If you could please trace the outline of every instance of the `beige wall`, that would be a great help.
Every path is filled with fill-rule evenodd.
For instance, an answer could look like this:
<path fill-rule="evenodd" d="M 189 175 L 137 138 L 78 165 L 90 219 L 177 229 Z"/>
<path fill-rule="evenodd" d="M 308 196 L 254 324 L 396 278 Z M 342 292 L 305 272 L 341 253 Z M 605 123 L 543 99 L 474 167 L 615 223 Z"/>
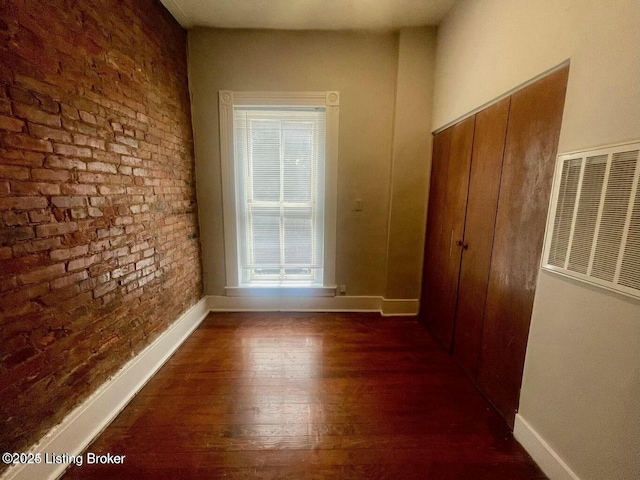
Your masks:
<path fill-rule="evenodd" d="M 438 128 L 569 58 L 571 67 L 559 147 L 559 153 L 637 139 L 640 131 L 639 4 L 637 0 L 538 0 L 534 2 L 495 0 L 461 0 L 445 19 L 438 33 L 435 82 L 433 127 Z M 630 479 L 639 477 L 640 427 L 639 349 L 640 327 L 638 302 L 542 271 L 539 276 L 526 360 L 519 413 L 581 479 Z"/>
<path fill-rule="evenodd" d="M 338 168 L 337 283 L 346 285 L 348 295 L 384 296 L 387 283 L 386 272 L 394 123 L 399 51 L 399 33 L 314 32 L 202 29 L 189 30 L 189 63 L 203 255 L 205 294 L 222 295 L 225 282 L 222 208 L 218 129 L 218 90 L 276 90 L 295 91 L 340 90 L 340 128 Z M 421 191 L 416 214 L 412 213 L 407 221 L 421 223 L 402 226 L 393 231 L 419 231 L 423 227 L 426 199 Z M 414 31 L 411 38 L 400 43 L 410 45 L 421 41 L 429 51 L 424 54 L 426 64 L 433 55 L 433 40 Z M 414 119 L 426 123 L 419 131 L 428 133 L 429 113 L 418 116 L 405 109 Z M 420 287 L 413 263 L 409 277 L 413 293 Z M 424 169 L 420 172 L 422 180 L 411 187 L 424 189 Z M 411 79 L 403 77 L 403 88 L 416 89 L 410 83 Z M 362 199 L 363 211 L 355 211 L 355 199 Z M 398 175 L 412 174 L 403 164 Z M 393 278 L 405 277 L 404 272 L 393 272 Z M 424 147 L 413 147 L 416 153 L 424 151 Z M 428 93 L 430 82 L 425 80 L 424 87 Z M 412 74 L 409 67 L 404 67 L 407 76 Z M 394 185 L 398 185 L 402 177 L 396 177 Z M 429 155 L 420 162 L 428 164 Z M 426 104 L 423 94 L 419 102 Z M 407 54 L 415 57 L 416 51 Z"/>
<path fill-rule="evenodd" d="M 392 299 L 418 299 L 420 294 L 424 238 L 426 225 L 426 208 L 428 197 L 432 136 L 430 132 L 433 91 L 433 74 L 435 66 L 435 52 L 436 30 L 427 28 L 415 28 L 400 30 L 394 129 L 391 195 L 387 260 L 387 279 L 385 297 Z"/>

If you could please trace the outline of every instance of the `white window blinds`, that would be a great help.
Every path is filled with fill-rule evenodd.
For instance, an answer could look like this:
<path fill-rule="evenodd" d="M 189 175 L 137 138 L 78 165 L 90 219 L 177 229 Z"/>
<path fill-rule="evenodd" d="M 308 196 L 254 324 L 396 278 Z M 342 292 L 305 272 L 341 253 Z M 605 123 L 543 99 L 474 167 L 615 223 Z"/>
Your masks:
<path fill-rule="evenodd" d="M 325 109 L 320 107 L 252 107 L 234 107 L 234 162 L 235 166 L 239 276 L 240 283 L 245 285 L 268 284 L 322 284 L 324 204 L 325 132 Z"/>
<path fill-rule="evenodd" d="M 635 143 L 580 153 L 559 156 L 546 241 L 543 268 L 567 275 L 610 289 L 636 297 L 640 296 L 640 191 L 638 187 L 640 172 L 640 144 Z"/>

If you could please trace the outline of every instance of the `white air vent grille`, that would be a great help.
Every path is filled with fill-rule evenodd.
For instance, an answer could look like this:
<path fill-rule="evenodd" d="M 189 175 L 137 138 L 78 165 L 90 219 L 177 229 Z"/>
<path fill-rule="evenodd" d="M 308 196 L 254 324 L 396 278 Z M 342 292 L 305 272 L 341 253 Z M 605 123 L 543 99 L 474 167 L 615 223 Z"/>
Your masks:
<path fill-rule="evenodd" d="M 562 155 L 558 157 L 543 259 L 543 268 L 570 276 L 635 297 L 640 297 L 640 205 L 638 183 L 640 172 L 640 142 L 585 152 Z"/>

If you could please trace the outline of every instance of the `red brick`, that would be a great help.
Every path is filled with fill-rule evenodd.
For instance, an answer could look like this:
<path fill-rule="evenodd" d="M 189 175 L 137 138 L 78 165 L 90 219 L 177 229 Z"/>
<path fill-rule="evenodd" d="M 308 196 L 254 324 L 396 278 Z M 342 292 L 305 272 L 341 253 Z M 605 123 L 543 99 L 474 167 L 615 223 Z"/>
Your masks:
<path fill-rule="evenodd" d="M 68 270 L 71 271 L 80 269 L 84 269 L 88 267 L 100 259 L 99 255 L 91 255 L 93 256 L 79 258 L 74 260 L 71 260 L 68 264 Z"/>
<path fill-rule="evenodd" d="M 97 230 L 98 238 L 114 237 L 121 236 L 124 232 L 123 228 L 117 227 L 113 227 L 109 229 L 101 229 Z M 114 244 L 113 240 L 112 242 L 111 241 L 112 245 Z"/>
<path fill-rule="evenodd" d="M 49 96 L 36 91 L 35 95 L 40 108 L 48 112 L 53 113 L 60 113 L 60 106 L 58 102 L 54 100 Z"/>
<path fill-rule="evenodd" d="M 29 169 L 24 167 L 0 165 L 0 177 L 4 178 L 13 179 L 23 180 L 29 178 Z"/>
<path fill-rule="evenodd" d="M 80 184 L 62 184 L 61 189 L 62 193 L 68 195 L 94 195 L 98 192 L 94 185 Z"/>
<path fill-rule="evenodd" d="M 50 293 L 40 298 L 38 303 L 42 303 L 47 306 L 51 307 L 59 305 L 63 301 L 76 296 L 82 291 L 81 284 L 76 282 L 61 288 L 52 288 Z M 64 276 L 57 279 L 50 281 L 51 285 Z"/>
<path fill-rule="evenodd" d="M 80 134 L 73 134 L 73 143 L 77 145 L 83 146 L 87 146 L 103 150 L 105 149 L 105 140 L 93 138 L 86 135 Z"/>
<path fill-rule="evenodd" d="M 142 272 L 140 271 L 135 271 L 128 275 L 127 275 L 119 281 L 120 285 L 127 285 L 136 280 L 142 276 Z M 134 288 L 137 288 L 137 283 Z M 129 290 L 130 291 L 134 289 Z"/>
<path fill-rule="evenodd" d="M 24 195 L 60 195 L 60 188 L 57 184 L 38 182 L 11 182 L 11 189 L 12 193 Z"/>
<path fill-rule="evenodd" d="M 142 165 L 142 159 L 136 157 L 128 156 L 122 156 L 121 159 L 123 165 L 126 165 L 134 167 Z"/>
<path fill-rule="evenodd" d="M 10 360 L 0 366 L 0 389 L 3 393 L 2 415 L 14 419 L 0 429 L 0 443 L 13 451 L 21 451 L 63 418 L 71 409 L 171 323 L 187 307 L 200 298 L 200 271 L 197 243 L 188 237 L 198 229 L 194 208 L 195 192 L 184 30 L 153 0 L 125 1 L 115 8 L 107 2 L 39 2 L 35 0 L 9 0 L 7 48 L 0 48 L 0 117 L 0 151 L 0 165 L 30 168 L 29 176 L 0 178 L 0 228 L 13 230 L 4 237 L 10 244 L 0 248 L 0 292 L 18 295 L 6 315 L 0 315 L 0 340 L 3 357 Z M 59 263 L 45 280 L 19 284 L 46 272 Z M 156 259 L 160 260 L 134 271 L 135 263 Z M 134 178 L 133 168 L 145 169 L 149 175 Z M 64 271 L 63 263 L 70 263 L 72 271 Z M 141 246 L 130 254 L 129 245 Z M 160 201 L 166 208 L 154 209 Z M 94 355 L 102 349 L 102 359 Z"/>
<path fill-rule="evenodd" d="M 133 223 L 133 217 L 129 216 L 120 216 L 115 219 L 114 224 L 117 225 L 129 225 Z"/>
<path fill-rule="evenodd" d="M 58 156 L 54 155 L 49 155 L 45 162 L 45 166 L 51 168 L 55 168 L 73 170 L 86 170 L 86 163 L 82 161 L 75 159 L 71 159 Z"/>
<path fill-rule="evenodd" d="M 139 144 L 137 140 L 133 138 L 127 137 L 123 135 L 120 135 L 116 134 L 115 137 L 117 142 L 120 143 L 127 145 L 134 148 L 138 148 Z"/>
<path fill-rule="evenodd" d="M 51 200 L 52 205 L 61 208 L 66 208 L 77 207 L 86 205 L 86 198 L 78 196 L 62 196 L 58 197 L 52 197 Z"/>
<path fill-rule="evenodd" d="M 117 283 L 114 281 L 110 281 L 112 282 L 107 283 L 95 288 L 94 291 L 94 298 L 98 298 L 104 295 L 109 292 L 113 291 L 117 287 Z"/>
<path fill-rule="evenodd" d="M 13 353 L 3 358 L 3 363 L 6 367 L 11 368 L 23 363 L 28 360 L 36 356 L 37 352 L 35 348 L 31 345 L 27 345 L 27 346 L 19 349 Z"/>
<path fill-rule="evenodd" d="M 63 182 L 69 180 L 70 176 L 69 171 L 63 171 L 44 169 L 33 169 L 31 172 L 32 178 L 35 180 L 53 181 L 58 182 Z"/>
<path fill-rule="evenodd" d="M 77 231 L 78 227 L 76 222 L 62 222 L 58 223 L 40 225 L 36 226 L 36 233 L 38 237 L 46 237 L 58 235 L 62 235 Z"/>
<path fill-rule="evenodd" d="M 70 134 L 64 130 L 53 128 L 46 126 L 29 123 L 28 126 L 30 134 L 36 137 L 54 141 L 59 142 L 72 142 L 72 138 Z"/>
<path fill-rule="evenodd" d="M 62 311 L 72 311 L 89 303 L 93 300 L 93 296 L 91 292 L 85 292 L 58 304 L 59 309 Z"/>
<path fill-rule="evenodd" d="M 117 153 L 108 152 L 100 150 L 93 150 L 93 158 L 101 162 L 117 164 L 120 163 L 120 155 L 116 154 Z"/>
<path fill-rule="evenodd" d="M 103 213 L 99 208 L 95 207 L 88 207 L 88 209 L 87 211 L 89 216 L 95 218 L 103 217 L 104 215 Z"/>
<path fill-rule="evenodd" d="M 23 285 L 45 281 L 48 281 L 52 279 L 60 276 L 65 273 L 65 263 L 60 263 L 32 271 L 18 276 L 19 283 Z"/>
<path fill-rule="evenodd" d="M 63 277 L 58 278 L 51 281 L 51 289 L 55 289 L 54 290 L 67 287 L 73 285 L 82 281 L 88 278 L 88 272 L 85 270 L 83 270 L 78 272 L 67 275 Z"/>
<path fill-rule="evenodd" d="M 7 211 L 2 216 L 2 220 L 5 226 L 12 226 L 27 225 L 29 222 L 29 218 L 27 212 L 21 212 Z"/>
<path fill-rule="evenodd" d="M 11 117 L 6 116 L 4 115 L 0 115 L 0 129 L 5 130 L 17 132 L 21 132 L 24 126 L 24 121 Z"/>
<path fill-rule="evenodd" d="M 79 119 L 78 109 L 68 105 L 64 104 L 61 104 L 62 112 L 63 117 L 67 117 L 66 118 L 75 120 Z"/>
<path fill-rule="evenodd" d="M 33 227 L 21 226 L 22 227 L 15 226 L 13 227 L 0 229 L 0 245 L 10 245 L 16 242 L 26 240 L 34 237 Z"/>
<path fill-rule="evenodd" d="M 87 212 L 85 208 L 72 208 L 71 211 L 71 215 L 72 219 L 76 220 L 83 219 L 87 218 Z"/>
<path fill-rule="evenodd" d="M 55 261 L 64 260 L 87 254 L 88 252 L 88 245 L 81 245 L 72 248 L 68 248 L 64 249 L 54 250 L 50 252 L 51 259 Z"/>
<path fill-rule="evenodd" d="M 20 256 L 32 253 L 36 253 L 61 247 L 60 246 L 60 237 L 54 237 L 52 238 L 48 238 L 37 240 L 33 240 L 29 242 L 20 243 L 13 246 L 13 251 L 15 257 Z"/>
<path fill-rule="evenodd" d="M 9 95 L 12 100 L 26 104 L 34 105 L 38 105 L 38 100 L 35 95 L 28 91 L 18 87 L 14 86 L 9 86 Z"/>
<path fill-rule="evenodd" d="M 62 127 L 66 130 L 74 132 L 78 132 L 82 134 L 94 137 L 98 135 L 98 130 L 94 127 L 84 123 L 78 122 L 68 119 L 65 117 L 62 122 Z"/>
<path fill-rule="evenodd" d="M 149 245 L 149 243 L 145 241 L 141 243 L 133 245 L 130 248 L 131 253 L 134 253 L 143 250 L 148 249 Z"/>
<path fill-rule="evenodd" d="M 93 124 L 97 124 L 98 123 L 96 119 L 95 115 L 92 114 L 88 112 L 81 110 L 79 112 L 81 120 L 85 122 Z"/>
<path fill-rule="evenodd" d="M 14 165 L 19 165 L 31 167 L 42 167 L 44 160 L 44 154 L 21 150 L 8 150 L 0 149 L 0 163 L 7 165 L 9 164 Z"/>
<path fill-rule="evenodd" d="M 18 149 L 23 149 L 44 152 L 53 152 L 53 147 L 50 141 L 40 139 L 36 139 L 29 136 L 17 134 L 7 134 L 3 136 L 2 141 L 5 146 Z"/>
<path fill-rule="evenodd" d="M 133 183 L 132 177 L 128 175 L 120 175 L 112 174 L 107 177 L 107 181 L 112 184 L 129 185 Z M 126 167 L 124 168 L 128 168 L 130 167 Z"/>
<path fill-rule="evenodd" d="M 77 157 L 91 157 L 91 149 L 84 147 L 79 147 L 72 145 L 56 144 L 54 147 L 55 153 L 61 155 Z"/>
<path fill-rule="evenodd" d="M 107 201 L 105 197 L 92 197 L 91 196 L 90 201 L 91 206 L 103 206 L 107 204 Z"/>
<path fill-rule="evenodd" d="M 39 223 L 50 222 L 52 218 L 51 213 L 47 211 L 32 211 L 30 212 L 29 213 L 29 217 L 32 223 Z"/>
<path fill-rule="evenodd" d="M 42 284 L 32 285 L 24 287 L 19 290 L 7 293 L 0 296 L 0 309 L 9 310 L 11 306 L 15 306 L 43 295 L 49 291 L 49 283 L 40 283 Z"/>
<path fill-rule="evenodd" d="M 108 146 L 108 150 L 114 153 L 116 153 L 130 156 L 131 155 L 131 151 L 129 147 L 119 144 L 113 143 L 109 143 Z"/>
<path fill-rule="evenodd" d="M 78 181 L 85 183 L 106 183 L 106 179 L 105 175 L 96 173 L 89 173 L 80 172 L 78 175 Z"/>
<path fill-rule="evenodd" d="M 27 196 L 23 197 L 8 197 L 0 198 L 0 210 L 28 210 L 46 208 L 48 204 L 47 199 L 42 197 L 32 197 Z"/>
<path fill-rule="evenodd" d="M 102 241 L 97 241 L 91 242 L 90 247 L 90 251 L 93 252 L 97 252 L 102 251 L 110 247 L 110 243 L 109 240 L 100 240 Z"/>
<path fill-rule="evenodd" d="M 90 171 L 96 172 L 117 173 L 117 169 L 115 165 L 109 163 L 97 162 L 88 162 L 87 165 L 87 170 Z"/>
<path fill-rule="evenodd" d="M 126 193 L 126 189 L 124 187 L 118 186 L 99 186 L 98 189 L 100 194 L 103 195 L 123 195 Z"/>
<path fill-rule="evenodd" d="M 12 115 L 11 114 L 11 109 L 10 102 L 8 98 L 0 94 L 0 114 Z"/>
<path fill-rule="evenodd" d="M 34 123 L 57 127 L 61 126 L 60 116 L 55 114 L 51 114 L 44 111 L 35 106 L 14 102 L 12 108 L 14 115 L 20 117 L 24 118 Z"/>
<path fill-rule="evenodd" d="M 128 264 L 128 265 L 114 269 L 112 272 L 112 278 L 116 279 L 129 274 L 135 270 L 135 265 L 132 263 Z"/>
<path fill-rule="evenodd" d="M 134 253 L 136 254 L 132 254 L 121 257 L 118 260 L 118 265 L 120 266 L 124 266 L 129 264 L 132 263 L 138 262 L 141 258 L 141 257 L 140 253 Z"/>
<path fill-rule="evenodd" d="M 10 278 L 6 278 L 4 279 L 0 278 L 0 292 L 3 292 L 11 290 L 17 287 L 17 282 L 16 277 L 12 277 Z M 0 375 L 0 381 L 1 379 L 2 375 L 1 377 Z"/>
<path fill-rule="evenodd" d="M 98 114 L 101 108 L 95 103 L 104 99 L 95 95 L 91 92 L 86 92 L 86 94 L 81 96 L 77 96 L 73 98 L 72 104 L 80 110 L 84 110 L 91 113 Z M 81 38 L 76 38 L 76 40 L 81 41 Z"/>

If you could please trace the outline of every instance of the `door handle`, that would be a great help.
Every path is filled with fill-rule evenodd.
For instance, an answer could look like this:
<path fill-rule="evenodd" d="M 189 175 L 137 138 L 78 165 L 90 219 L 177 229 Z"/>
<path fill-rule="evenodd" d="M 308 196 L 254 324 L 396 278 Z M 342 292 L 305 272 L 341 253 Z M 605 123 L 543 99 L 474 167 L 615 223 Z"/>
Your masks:
<path fill-rule="evenodd" d="M 462 247 L 463 250 L 467 250 L 468 248 L 468 244 L 464 243 L 463 240 L 458 240 L 457 242 L 456 240 L 456 245 L 460 247 Z"/>

